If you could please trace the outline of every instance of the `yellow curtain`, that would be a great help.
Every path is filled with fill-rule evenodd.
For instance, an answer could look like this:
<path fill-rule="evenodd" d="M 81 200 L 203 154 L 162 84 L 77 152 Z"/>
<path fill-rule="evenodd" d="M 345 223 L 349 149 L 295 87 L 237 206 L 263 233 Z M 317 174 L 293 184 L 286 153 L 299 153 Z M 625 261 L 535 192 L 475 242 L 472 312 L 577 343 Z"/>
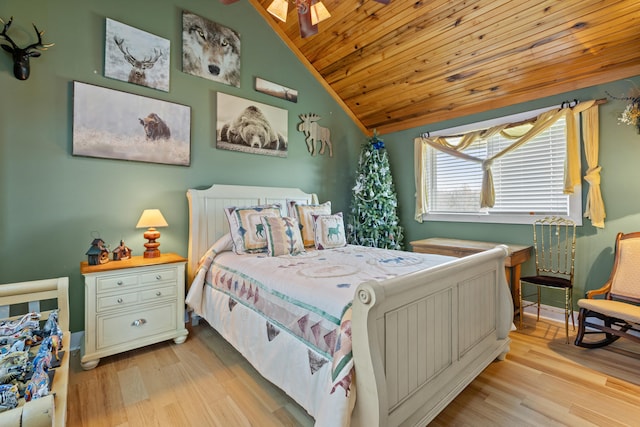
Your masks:
<path fill-rule="evenodd" d="M 599 156 L 599 114 L 597 103 L 583 113 L 583 124 L 584 146 L 585 156 L 588 164 L 588 168 L 584 178 L 589 184 L 589 189 L 587 195 L 584 217 L 589 218 L 593 226 L 599 228 L 604 228 L 604 220 L 606 216 L 604 204 L 601 193 L 600 184 L 600 172 L 601 168 L 598 164 Z"/>
<path fill-rule="evenodd" d="M 423 220 L 423 214 L 427 213 L 427 195 L 426 186 L 427 178 L 426 174 L 425 155 L 422 142 L 420 138 L 417 138 L 414 142 L 414 167 L 416 191 L 415 195 L 416 199 L 416 205 L 415 220 L 421 223 Z"/>
<path fill-rule="evenodd" d="M 482 207 L 492 207 L 495 202 L 495 195 L 491 167 L 494 160 L 516 149 L 540 133 L 548 128 L 560 118 L 566 115 L 566 111 L 571 109 L 564 109 L 557 110 L 551 110 L 540 114 L 526 132 L 519 136 L 513 144 L 491 157 L 483 160 L 461 152 L 476 140 L 489 138 L 499 133 L 505 136 L 513 138 L 512 134 L 505 130 L 510 124 L 504 124 L 483 130 L 470 132 L 464 135 L 462 139 L 462 143 L 456 146 L 449 143 L 445 137 L 422 138 L 425 143 L 439 150 L 454 156 L 476 162 L 481 163 L 483 168 L 483 177 L 480 203 Z"/>
<path fill-rule="evenodd" d="M 565 194 L 573 193 L 575 185 L 580 183 L 580 166 L 578 115 L 586 111 L 590 116 L 595 117 L 596 125 L 598 120 L 598 113 L 596 101 L 590 100 L 572 107 L 551 110 L 541 113 L 532 124 L 525 125 L 509 128 L 509 124 L 499 125 L 488 129 L 472 131 L 462 135 L 462 141 L 457 145 L 453 145 L 447 141 L 447 137 L 438 137 L 416 138 L 414 142 L 414 162 L 416 182 L 416 220 L 422 222 L 422 215 L 427 212 L 427 191 L 426 180 L 427 176 L 424 161 L 427 145 L 454 156 L 476 162 L 481 163 L 483 168 L 483 178 L 481 196 L 481 207 L 492 207 L 495 202 L 495 195 L 491 170 L 491 166 L 494 160 L 518 148 L 555 123 L 559 119 L 565 116 L 567 133 L 567 154 L 565 166 L 564 190 Z M 513 144 L 490 158 L 482 159 L 461 152 L 478 139 L 485 139 L 500 133 L 504 137 L 517 140 Z M 594 197 L 586 204 L 591 208 L 590 212 L 596 210 L 604 212 L 602 201 L 595 193 L 599 193 L 599 169 L 591 171 L 588 178 L 598 181 L 597 190 L 594 190 Z M 596 156 L 595 162 L 597 165 L 597 150 L 598 143 L 596 130 L 595 144 Z M 593 135 L 592 127 L 583 133 Z"/>

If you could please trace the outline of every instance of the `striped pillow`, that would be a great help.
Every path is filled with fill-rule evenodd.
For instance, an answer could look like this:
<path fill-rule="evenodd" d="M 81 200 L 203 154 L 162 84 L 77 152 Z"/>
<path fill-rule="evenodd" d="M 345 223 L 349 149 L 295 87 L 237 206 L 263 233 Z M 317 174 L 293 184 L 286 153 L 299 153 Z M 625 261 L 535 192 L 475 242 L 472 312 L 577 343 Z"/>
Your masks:
<path fill-rule="evenodd" d="M 266 234 L 267 246 L 267 252 L 269 256 L 294 255 L 305 252 L 298 222 L 295 218 L 289 217 L 274 217 L 262 216 L 262 223 Z"/>
<path fill-rule="evenodd" d="M 314 246 L 315 242 L 314 235 L 314 221 L 312 215 L 327 215 L 331 214 L 331 201 L 316 205 L 311 205 L 299 204 L 294 201 L 290 201 L 288 207 L 289 216 L 296 218 L 299 222 L 304 245 L 306 247 Z"/>

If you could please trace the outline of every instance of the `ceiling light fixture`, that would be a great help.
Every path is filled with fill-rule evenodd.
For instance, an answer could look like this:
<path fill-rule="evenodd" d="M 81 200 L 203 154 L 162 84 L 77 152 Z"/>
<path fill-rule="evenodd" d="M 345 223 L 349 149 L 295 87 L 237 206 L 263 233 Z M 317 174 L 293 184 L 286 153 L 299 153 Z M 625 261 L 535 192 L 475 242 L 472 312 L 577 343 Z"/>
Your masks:
<path fill-rule="evenodd" d="M 286 22 L 288 10 L 288 0 L 274 0 L 266 10 L 275 17 L 283 22 Z M 310 9 L 311 19 L 311 24 L 315 25 L 331 16 L 326 7 L 320 0 L 312 4 Z"/>
<path fill-rule="evenodd" d="M 311 19 L 312 25 L 315 25 L 323 20 L 327 19 L 331 16 L 324 4 L 320 0 L 316 3 L 312 4 L 311 9 Z"/>
<path fill-rule="evenodd" d="M 286 23 L 288 8 L 288 0 L 274 0 L 271 4 L 267 9 L 268 12 L 280 20 Z"/>

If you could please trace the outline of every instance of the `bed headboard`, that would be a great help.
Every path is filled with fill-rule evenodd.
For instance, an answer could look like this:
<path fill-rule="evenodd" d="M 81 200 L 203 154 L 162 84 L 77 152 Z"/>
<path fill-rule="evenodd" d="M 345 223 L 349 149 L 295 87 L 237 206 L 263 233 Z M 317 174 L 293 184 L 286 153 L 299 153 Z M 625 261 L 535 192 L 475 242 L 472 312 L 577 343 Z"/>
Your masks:
<path fill-rule="evenodd" d="M 246 186 L 231 185 L 214 185 L 206 189 L 190 189 L 186 192 L 189 203 L 189 231 L 187 277 L 189 286 L 192 282 L 198 262 L 204 253 L 221 237 L 230 230 L 223 209 L 228 206 L 251 206 L 272 203 L 280 203 L 283 216 L 287 214 L 286 202 L 293 200 L 302 203 L 318 203 L 317 195 L 310 193 L 306 193 L 297 188 Z"/>

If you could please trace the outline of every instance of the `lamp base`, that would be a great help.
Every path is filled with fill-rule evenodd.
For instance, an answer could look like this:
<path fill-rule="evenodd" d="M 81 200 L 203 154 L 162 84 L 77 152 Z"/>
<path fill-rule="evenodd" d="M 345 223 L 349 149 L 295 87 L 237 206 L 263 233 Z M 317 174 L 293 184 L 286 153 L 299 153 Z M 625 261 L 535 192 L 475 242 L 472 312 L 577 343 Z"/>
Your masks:
<path fill-rule="evenodd" d="M 160 233 L 154 228 L 148 228 L 150 229 L 144 233 L 143 237 L 149 240 L 144 245 L 146 249 L 142 256 L 145 258 L 152 258 L 159 257 L 161 254 L 159 249 L 160 243 L 155 241 L 160 237 Z"/>
<path fill-rule="evenodd" d="M 160 250 L 156 248 L 157 249 L 148 248 L 148 249 L 144 251 L 143 256 L 145 258 L 152 258 L 159 257 L 161 254 Z"/>

